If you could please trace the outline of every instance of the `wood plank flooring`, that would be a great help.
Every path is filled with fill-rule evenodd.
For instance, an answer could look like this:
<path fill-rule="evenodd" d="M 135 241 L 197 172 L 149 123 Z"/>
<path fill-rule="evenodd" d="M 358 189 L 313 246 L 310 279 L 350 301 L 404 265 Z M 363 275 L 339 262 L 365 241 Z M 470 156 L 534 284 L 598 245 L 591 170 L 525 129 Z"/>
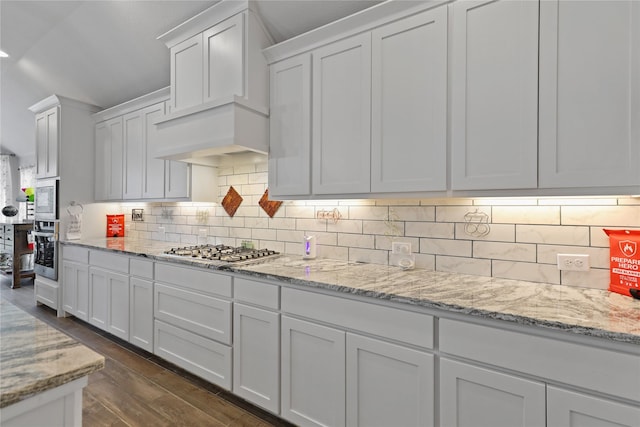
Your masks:
<path fill-rule="evenodd" d="M 0 297 L 65 333 L 105 356 L 106 362 L 105 368 L 89 376 L 88 386 L 83 390 L 83 426 L 214 426 L 247 427 L 292 426 L 286 422 L 207 382 L 149 353 L 139 349 L 92 326 L 73 317 L 59 319 L 53 310 L 44 306 L 35 306 L 33 280 L 24 280 L 21 288 L 10 289 L 10 281 L 0 272 Z"/>

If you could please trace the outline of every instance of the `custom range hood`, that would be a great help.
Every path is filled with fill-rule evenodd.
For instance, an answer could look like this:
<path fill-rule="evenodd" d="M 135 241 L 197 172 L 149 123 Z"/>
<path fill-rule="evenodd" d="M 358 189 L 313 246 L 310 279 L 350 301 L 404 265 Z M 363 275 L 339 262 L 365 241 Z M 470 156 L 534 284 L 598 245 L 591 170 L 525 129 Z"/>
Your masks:
<path fill-rule="evenodd" d="M 165 116 L 156 121 L 155 157 L 214 166 L 218 166 L 241 159 L 250 161 L 259 155 L 265 160 L 269 145 L 268 102 L 269 77 L 267 64 L 261 50 L 274 42 L 263 26 L 252 1 L 223 0 L 159 37 L 169 47 L 171 58 L 171 95 Z"/>

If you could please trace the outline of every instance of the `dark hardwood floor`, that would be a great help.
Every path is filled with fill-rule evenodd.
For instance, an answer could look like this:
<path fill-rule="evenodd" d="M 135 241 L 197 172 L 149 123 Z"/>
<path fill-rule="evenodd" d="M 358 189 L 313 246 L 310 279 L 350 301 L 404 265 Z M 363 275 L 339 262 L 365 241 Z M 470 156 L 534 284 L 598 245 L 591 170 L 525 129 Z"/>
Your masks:
<path fill-rule="evenodd" d="M 44 306 L 35 306 L 33 280 L 23 280 L 21 288 L 11 289 L 8 276 L 0 272 L 0 297 L 12 303 L 25 311 L 69 335 L 104 356 L 106 360 L 105 368 L 89 376 L 88 384 L 83 393 L 83 426 L 91 426 L 241 426 L 262 427 L 291 425 L 229 393 L 149 353 L 139 349 L 92 326 L 73 317 L 58 319 L 54 310 Z"/>

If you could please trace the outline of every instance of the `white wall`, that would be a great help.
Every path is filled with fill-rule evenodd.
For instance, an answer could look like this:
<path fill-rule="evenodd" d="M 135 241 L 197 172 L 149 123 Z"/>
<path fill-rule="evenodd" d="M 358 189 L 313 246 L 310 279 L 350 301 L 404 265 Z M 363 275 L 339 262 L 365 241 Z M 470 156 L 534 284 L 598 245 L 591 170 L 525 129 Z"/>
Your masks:
<path fill-rule="evenodd" d="M 285 202 L 272 219 L 257 204 L 267 186 L 266 164 L 220 170 L 220 201 L 231 184 L 244 199 L 233 219 L 218 204 L 171 203 L 123 204 L 120 209 L 127 219 L 128 236 L 170 241 L 187 245 L 205 241 L 197 236 L 204 231 L 207 243 L 238 245 L 244 240 L 253 240 L 258 247 L 268 247 L 284 253 L 299 254 L 302 250 L 301 242 L 305 233 L 316 235 L 318 240 L 318 256 L 325 258 L 388 264 L 392 240 L 410 242 L 416 255 L 416 266 L 422 268 L 550 283 L 600 288 L 608 287 L 608 240 L 602 227 L 640 228 L 640 198 L 624 198 L 541 199 L 434 199 L 295 201 Z M 592 269 L 588 272 L 559 272 L 555 266 L 557 253 L 589 253 Z M 477 210 L 488 216 L 489 234 L 481 237 L 469 236 L 465 215 Z M 337 222 L 316 218 L 317 211 L 338 209 L 343 217 Z M 144 222 L 131 222 L 131 208 L 144 208 Z M 164 227 L 165 234 L 158 233 L 159 227 Z"/>

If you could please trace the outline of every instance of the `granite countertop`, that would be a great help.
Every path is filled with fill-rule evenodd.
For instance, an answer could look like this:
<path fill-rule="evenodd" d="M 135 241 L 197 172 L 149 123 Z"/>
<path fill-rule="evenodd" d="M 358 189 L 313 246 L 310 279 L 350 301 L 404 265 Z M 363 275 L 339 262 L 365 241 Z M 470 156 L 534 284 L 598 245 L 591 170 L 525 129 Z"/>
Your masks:
<path fill-rule="evenodd" d="M 13 404 L 33 395 L 62 385 L 87 375 L 104 367 L 105 359 L 99 354 L 6 301 L 0 301 L 0 408 Z"/>
<path fill-rule="evenodd" d="M 131 255 L 142 255 L 155 260 L 168 261 L 191 266 L 234 272 L 260 279 L 272 279 L 300 288 L 318 288 L 428 308 L 562 331 L 640 345 L 640 300 L 601 290 L 461 274 L 423 270 L 406 270 L 393 266 L 358 263 L 327 259 L 303 260 L 297 256 L 283 256 L 236 264 L 203 262 L 191 259 L 165 256 L 163 251 L 179 244 L 174 243 L 123 238 L 115 239 L 104 238 L 63 243 L 101 249 L 108 249 Z"/>

